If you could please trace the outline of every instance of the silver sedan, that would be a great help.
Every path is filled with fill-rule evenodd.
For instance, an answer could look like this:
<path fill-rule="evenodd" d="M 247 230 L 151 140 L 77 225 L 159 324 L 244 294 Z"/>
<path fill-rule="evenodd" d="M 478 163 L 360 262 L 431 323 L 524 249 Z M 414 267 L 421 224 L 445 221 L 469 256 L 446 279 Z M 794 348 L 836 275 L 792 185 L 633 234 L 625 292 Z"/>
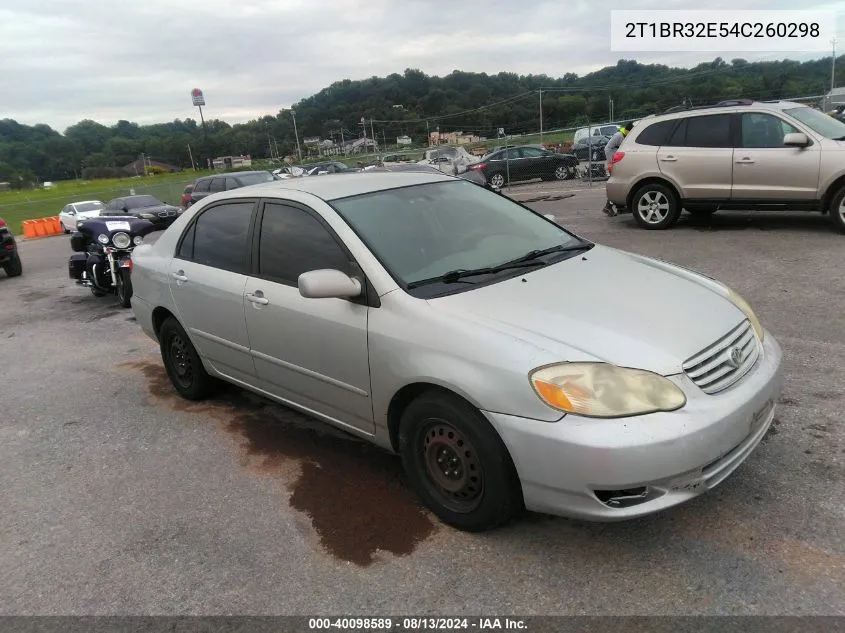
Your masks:
<path fill-rule="evenodd" d="M 781 349 L 744 300 L 721 283 L 685 268 L 591 243 L 516 202 L 459 179 L 436 173 L 367 173 L 278 181 L 212 195 L 190 208 L 154 243 L 134 250 L 132 307 L 142 329 L 160 343 L 163 362 L 176 391 L 188 400 L 209 397 L 220 378 L 317 417 L 401 455 L 410 482 L 427 506 L 448 524 L 473 532 L 497 527 L 526 509 L 602 521 L 629 519 L 676 505 L 718 485 L 749 456 L 770 427 L 781 385 Z"/>

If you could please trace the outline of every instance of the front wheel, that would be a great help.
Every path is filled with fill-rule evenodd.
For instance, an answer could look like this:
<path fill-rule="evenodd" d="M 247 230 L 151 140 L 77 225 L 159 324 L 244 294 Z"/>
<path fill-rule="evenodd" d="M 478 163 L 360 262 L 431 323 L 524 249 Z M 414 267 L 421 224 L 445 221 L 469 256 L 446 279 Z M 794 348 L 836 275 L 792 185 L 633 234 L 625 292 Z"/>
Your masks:
<path fill-rule="evenodd" d="M 845 233 L 845 186 L 843 186 L 833 197 L 829 211 L 830 218 L 835 228 L 841 233 Z"/>
<path fill-rule="evenodd" d="M 648 183 L 636 191 L 632 201 L 631 210 L 637 223 L 644 228 L 652 230 L 668 229 L 677 222 L 681 213 L 681 208 L 675 193 L 668 187 L 659 183 Z"/>
<path fill-rule="evenodd" d="M 61 230 L 62 230 L 64 234 L 69 234 L 71 231 L 60 221 Z"/>
<path fill-rule="evenodd" d="M 486 531 L 504 524 L 516 515 L 523 507 L 520 484 L 512 461 L 502 440 L 484 417 L 467 402 L 448 394 L 432 391 L 421 395 L 407 407 L 400 420 L 399 441 L 403 465 L 411 484 L 426 505 L 445 523 L 462 530 L 473 532 Z"/>
<path fill-rule="evenodd" d="M 130 272 L 125 269 L 121 269 L 117 290 L 117 296 L 121 306 L 124 308 L 130 308 L 133 291 Z"/>
<path fill-rule="evenodd" d="M 19 254 L 15 253 L 14 258 L 4 265 L 4 269 L 8 277 L 13 277 L 20 276 L 22 273 L 22 263 Z"/>
<path fill-rule="evenodd" d="M 197 352 L 184 329 L 175 318 L 169 317 L 164 321 L 159 332 L 160 348 L 163 362 L 168 376 L 179 395 L 188 400 L 202 400 L 209 396 L 213 390 L 214 380 L 205 370 Z"/>

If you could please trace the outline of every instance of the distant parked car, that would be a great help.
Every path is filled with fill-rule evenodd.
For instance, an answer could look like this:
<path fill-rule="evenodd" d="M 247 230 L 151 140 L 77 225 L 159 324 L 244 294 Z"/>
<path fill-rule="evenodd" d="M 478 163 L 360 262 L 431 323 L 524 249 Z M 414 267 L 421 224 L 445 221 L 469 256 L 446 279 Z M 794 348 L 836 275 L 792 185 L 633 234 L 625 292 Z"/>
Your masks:
<path fill-rule="evenodd" d="M 182 208 L 170 205 L 151 195 L 133 195 L 114 199 L 108 202 L 100 212 L 98 216 L 132 216 L 150 221 L 159 228 L 165 228 L 174 222 L 182 212 Z"/>
<path fill-rule="evenodd" d="M 22 272 L 22 265 L 17 248 L 16 240 L 4 220 L 0 217 L 0 265 L 9 277 L 21 276 Z"/>
<path fill-rule="evenodd" d="M 261 170 L 259 171 L 246 171 L 217 174 L 200 178 L 195 181 L 193 190 L 190 195 L 191 196 L 189 206 L 214 193 L 236 189 L 246 186 L 272 181 L 276 179 L 270 171 Z"/>
<path fill-rule="evenodd" d="M 467 171 L 470 166 L 479 162 L 479 157 L 471 155 L 464 147 L 457 147 L 445 146 L 426 150 L 419 164 L 430 164 L 434 165 L 442 172 L 454 175 Z"/>
<path fill-rule="evenodd" d="M 569 151 L 575 155 L 579 162 L 605 162 L 604 148 L 611 137 L 600 135 L 587 136 L 575 141 Z"/>
<path fill-rule="evenodd" d="M 277 178 L 284 180 L 284 179 L 301 177 L 306 175 L 306 171 L 302 168 L 298 166 L 289 165 L 278 169 L 273 170 L 272 174 Z"/>
<path fill-rule="evenodd" d="M 104 202 L 97 200 L 91 200 L 87 201 L 81 201 L 65 205 L 59 215 L 61 227 L 64 233 L 69 233 L 76 230 L 78 220 L 98 216 L 100 212 L 104 207 Z"/>
<path fill-rule="evenodd" d="M 324 163 L 305 165 L 306 173 L 309 176 L 342 173 L 355 173 L 361 170 L 360 169 L 350 167 L 344 163 L 339 161 L 332 161 Z"/>
<path fill-rule="evenodd" d="M 510 182 L 522 181 L 538 178 L 545 180 L 563 180 L 575 178 L 578 160 L 572 154 L 560 154 L 535 147 L 525 146 L 498 150 L 482 158 L 480 162 L 470 166 L 470 170 L 482 172 L 493 187 L 501 188 L 510 178 Z"/>
<path fill-rule="evenodd" d="M 182 207 L 186 207 L 190 205 L 191 194 L 194 188 L 194 184 L 192 183 L 186 186 L 181 194 L 180 203 Z"/>
<path fill-rule="evenodd" d="M 576 130 L 573 139 L 573 144 L 577 143 L 590 136 L 604 136 L 609 138 L 619 130 L 619 126 L 614 124 L 607 124 L 598 126 L 586 127 Z"/>

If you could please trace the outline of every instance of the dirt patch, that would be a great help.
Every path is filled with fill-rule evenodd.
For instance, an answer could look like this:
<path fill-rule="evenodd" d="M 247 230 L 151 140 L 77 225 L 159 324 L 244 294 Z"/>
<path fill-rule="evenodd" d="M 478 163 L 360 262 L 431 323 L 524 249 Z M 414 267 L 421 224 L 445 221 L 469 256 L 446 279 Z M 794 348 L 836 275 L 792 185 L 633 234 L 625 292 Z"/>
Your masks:
<path fill-rule="evenodd" d="M 419 543 L 434 533 L 435 524 L 406 483 L 400 461 L 396 456 L 295 412 L 243 391 L 224 385 L 217 397 L 203 402 L 189 402 L 177 396 L 160 362 L 123 362 L 119 367 L 141 371 L 147 377 L 150 394 L 174 410 L 209 415 L 218 421 L 222 428 L 237 439 L 246 457 L 240 463 L 261 475 L 283 478 L 289 490 L 291 506 L 307 515 L 323 547 L 336 558 L 366 567 L 376 561 L 379 552 L 388 552 L 398 556 L 410 555 Z"/>

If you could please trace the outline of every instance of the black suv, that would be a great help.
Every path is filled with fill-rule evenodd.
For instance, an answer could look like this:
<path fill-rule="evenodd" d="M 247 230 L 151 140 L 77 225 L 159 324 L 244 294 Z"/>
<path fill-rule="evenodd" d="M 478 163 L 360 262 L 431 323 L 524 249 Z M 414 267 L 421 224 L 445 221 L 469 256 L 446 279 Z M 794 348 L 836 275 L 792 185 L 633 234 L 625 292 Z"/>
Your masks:
<path fill-rule="evenodd" d="M 214 193 L 240 188 L 246 186 L 278 180 L 271 172 L 264 170 L 258 171 L 246 171 L 217 174 L 200 178 L 195 181 L 193 190 L 190 195 L 189 206 Z"/>
<path fill-rule="evenodd" d="M 111 199 L 100 212 L 100 216 L 132 216 L 147 220 L 160 228 L 165 228 L 174 222 L 183 210 L 179 207 L 168 204 L 151 195 L 134 195 Z"/>
<path fill-rule="evenodd" d="M 14 277 L 22 274 L 22 265 L 14 236 L 9 229 L 4 220 L 0 219 L 0 265 L 9 277 Z"/>

